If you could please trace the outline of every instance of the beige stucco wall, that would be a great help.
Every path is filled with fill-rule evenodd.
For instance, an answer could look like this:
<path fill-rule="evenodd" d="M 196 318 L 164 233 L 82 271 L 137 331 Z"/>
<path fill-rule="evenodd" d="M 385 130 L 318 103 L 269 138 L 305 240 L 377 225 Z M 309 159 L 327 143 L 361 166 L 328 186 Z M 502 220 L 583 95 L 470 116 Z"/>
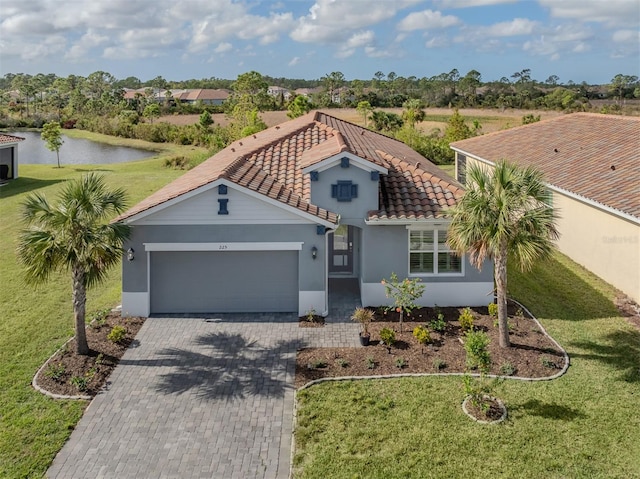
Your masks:
<path fill-rule="evenodd" d="M 558 229 L 561 234 L 558 244 L 560 251 L 625 293 L 637 302 L 640 302 L 640 225 L 631 222 L 555 191 L 552 202 L 559 213 Z"/>
<path fill-rule="evenodd" d="M 632 298 L 635 302 L 640 302 L 640 225 L 636 224 L 569 196 L 553 191 L 553 206 L 559 211 L 558 227 L 560 237 L 557 243 L 559 250 Z M 467 169 L 473 164 L 490 166 L 467 155 Z M 458 173 L 456 161 L 456 178 Z"/>

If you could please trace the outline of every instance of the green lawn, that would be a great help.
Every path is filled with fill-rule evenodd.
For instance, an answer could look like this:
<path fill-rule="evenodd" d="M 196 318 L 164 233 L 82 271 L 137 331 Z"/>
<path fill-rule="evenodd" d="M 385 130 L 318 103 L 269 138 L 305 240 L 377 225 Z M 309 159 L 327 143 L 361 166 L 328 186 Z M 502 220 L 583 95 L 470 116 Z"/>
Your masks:
<path fill-rule="evenodd" d="M 300 392 L 295 461 L 296 478 L 443 478 L 454 477 L 497 478 L 640 478 L 640 333 L 619 316 L 612 302 L 614 290 L 559 253 L 553 260 L 540 265 L 527 275 L 510 270 L 510 292 L 539 317 L 551 335 L 566 348 L 572 364 L 564 376 L 553 381 L 537 382 L 506 381 L 497 392 L 509 409 L 509 419 L 501 425 L 483 426 L 473 422 L 460 411 L 463 392 L 460 378 L 435 377 L 385 380 L 369 380 L 321 384 Z"/>
<path fill-rule="evenodd" d="M 296 462 L 299 477 L 348 478 L 449 477 L 640 477 L 640 416 L 637 411 L 640 400 L 640 333 L 616 316 L 611 289 L 560 255 L 527 276 L 512 272 L 510 291 L 540 317 L 552 335 L 566 347 L 573 362 L 567 374 L 556 381 L 540 383 L 507 382 L 500 391 L 511 412 L 509 422 L 497 427 L 480 427 L 461 413 L 462 390 L 459 379 L 435 378 L 319 384 L 301 394 Z M 178 146 L 146 145 L 164 151 L 156 158 L 127 164 L 66 166 L 60 169 L 39 165 L 20 165 L 20 178 L 0 188 L 0 241 L 3 246 L 0 261 L 0 478 L 41 477 L 75 425 L 87 403 L 75 401 L 53 401 L 32 390 L 30 383 L 35 370 L 73 333 L 70 278 L 63 274 L 37 290 L 23 286 L 15 253 L 16 239 L 20 228 L 18 205 L 29 192 L 40 191 L 52 199 L 64 181 L 88 171 L 102 171 L 109 185 L 127 188 L 132 205 L 183 173 L 161 167 L 164 157 L 176 155 L 203 157 L 202 150 Z M 120 296 L 120 270 L 114 268 L 106 284 L 89 292 L 88 312 L 118 304 Z"/>
<path fill-rule="evenodd" d="M 32 376 L 46 359 L 73 334 L 71 299 L 71 282 L 67 275 L 56 276 L 46 285 L 35 290 L 24 286 L 15 252 L 20 224 L 19 204 L 28 193 L 40 191 L 53 200 L 63 182 L 89 171 L 98 171 L 104 174 L 110 187 L 123 187 L 129 192 L 131 206 L 184 172 L 163 168 L 162 163 L 165 157 L 179 154 L 200 160 L 206 152 L 189 147 L 145 145 L 150 148 L 163 151 L 157 157 L 137 162 L 108 165 L 67 165 L 60 169 L 42 165 L 19 165 L 19 178 L 0 188 L 0 243 L 2 247 L 0 260 L 0 478 L 41 477 L 81 416 L 86 403 L 75 401 L 57 401 L 49 399 L 32 389 L 31 382 Z M 106 284 L 89 292 L 87 312 L 118 305 L 120 297 L 120 270 L 116 268 L 112 271 Z M 120 144 L 133 144 L 119 139 Z"/>

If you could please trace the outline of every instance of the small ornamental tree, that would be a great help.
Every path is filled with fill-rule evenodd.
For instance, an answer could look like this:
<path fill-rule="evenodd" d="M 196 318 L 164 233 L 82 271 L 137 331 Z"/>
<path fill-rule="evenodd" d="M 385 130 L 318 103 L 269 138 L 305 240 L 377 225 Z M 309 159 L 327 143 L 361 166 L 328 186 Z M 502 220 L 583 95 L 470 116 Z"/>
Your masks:
<path fill-rule="evenodd" d="M 57 167 L 60 168 L 60 162 L 59 151 L 61 147 L 64 142 L 62 139 L 62 134 L 60 124 L 57 122 L 50 122 L 43 125 L 43 128 L 41 133 L 41 137 L 46 143 L 46 147 L 51 151 L 55 151 L 57 158 Z"/>
<path fill-rule="evenodd" d="M 410 279 L 406 278 L 400 282 L 396 274 L 392 273 L 389 280 L 383 279 L 381 283 L 385 286 L 386 294 L 387 298 L 393 298 L 396 311 L 400 314 L 399 318 L 400 326 L 400 332 L 403 332 L 403 317 L 404 313 L 410 313 L 419 306 L 414 302 L 421 297 L 425 289 L 425 285 L 421 284 L 421 280 L 417 278 Z"/>
<path fill-rule="evenodd" d="M 214 121 L 210 113 L 206 110 L 204 111 L 203 111 L 199 118 L 199 124 L 202 128 L 207 129 L 214 123 Z"/>

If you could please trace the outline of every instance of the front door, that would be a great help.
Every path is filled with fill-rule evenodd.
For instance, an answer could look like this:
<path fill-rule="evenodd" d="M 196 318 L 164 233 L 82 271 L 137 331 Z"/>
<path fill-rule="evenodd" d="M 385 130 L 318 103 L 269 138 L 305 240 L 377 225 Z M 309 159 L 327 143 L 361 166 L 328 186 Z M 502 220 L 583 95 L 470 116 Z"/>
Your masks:
<path fill-rule="evenodd" d="M 353 273 L 353 227 L 346 225 L 340 225 L 333 233 L 329 234 L 328 240 L 329 244 L 329 273 Z"/>

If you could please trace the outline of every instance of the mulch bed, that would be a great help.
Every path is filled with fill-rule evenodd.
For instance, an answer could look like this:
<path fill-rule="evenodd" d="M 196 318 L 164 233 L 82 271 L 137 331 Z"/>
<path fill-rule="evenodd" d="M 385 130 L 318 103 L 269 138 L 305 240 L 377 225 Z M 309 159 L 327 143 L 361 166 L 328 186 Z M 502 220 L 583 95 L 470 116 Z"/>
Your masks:
<path fill-rule="evenodd" d="M 325 324 L 325 317 L 318 315 L 314 315 L 311 317 L 306 315 L 298 317 L 299 323 L 299 327 L 306 328 L 314 328 L 323 327 Z"/>
<path fill-rule="evenodd" d="M 345 376 L 373 376 L 406 373 L 461 373 L 466 371 L 466 352 L 460 339 L 464 337 L 458 318 L 463 308 L 422 308 L 414 310 L 410 318 L 406 318 L 401 333 L 397 313 L 379 308 L 375 311 L 375 318 L 369 328 L 371 339 L 369 346 L 353 348 L 309 348 L 300 350 L 296 357 L 296 388 L 318 378 Z M 498 329 L 486 307 L 473 308 L 475 329 L 485 331 L 490 338 L 491 374 L 538 378 L 553 376 L 564 366 L 564 356 L 558 348 L 542 331 L 537 324 L 514 304 L 509 304 L 508 313 L 511 326 L 510 337 L 512 348 L 499 348 Z M 414 328 L 419 325 L 426 326 L 437 316 L 438 312 L 443 313 L 447 328 L 441 333 L 435 332 L 430 328 L 432 343 L 424 347 L 419 344 L 412 334 Z M 380 332 L 381 328 L 392 328 L 396 333 L 396 342 L 390 353 L 385 345 L 380 344 Z"/>
<path fill-rule="evenodd" d="M 626 318 L 629 323 L 640 329 L 640 305 L 633 301 L 630 297 L 623 294 L 619 294 L 615 300 L 615 304 L 617 308 L 620 312 L 622 316 Z"/>
<path fill-rule="evenodd" d="M 90 350 L 88 357 L 75 354 L 75 338 L 66 344 L 52 359 L 36 378 L 38 386 L 54 394 L 74 396 L 80 395 L 93 396 L 97 394 L 106 382 L 109 376 L 143 324 L 145 319 L 137 317 L 122 318 L 119 312 L 109 312 L 104 319 L 92 322 L 86 329 L 88 343 Z M 123 341 L 115 343 L 107 338 L 112 329 L 117 325 L 124 327 L 126 331 Z"/>
<path fill-rule="evenodd" d="M 487 406 L 484 410 L 479 404 L 475 406 L 471 400 L 466 402 L 466 408 L 469 414 L 481 421 L 494 422 L 499 420 L 502 418 L 504 411 L 496 399 L 485 399 Z"/>

